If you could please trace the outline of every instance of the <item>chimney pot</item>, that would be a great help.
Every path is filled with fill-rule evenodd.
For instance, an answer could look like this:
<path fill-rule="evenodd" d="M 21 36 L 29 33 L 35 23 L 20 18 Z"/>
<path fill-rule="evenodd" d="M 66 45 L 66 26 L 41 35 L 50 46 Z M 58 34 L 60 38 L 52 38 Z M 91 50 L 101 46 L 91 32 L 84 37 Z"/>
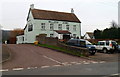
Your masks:
<path fill-rule="evenodd" d="M 32 9 L 34 9 L 34 4 L 31 4 L 30 7 Z"/>

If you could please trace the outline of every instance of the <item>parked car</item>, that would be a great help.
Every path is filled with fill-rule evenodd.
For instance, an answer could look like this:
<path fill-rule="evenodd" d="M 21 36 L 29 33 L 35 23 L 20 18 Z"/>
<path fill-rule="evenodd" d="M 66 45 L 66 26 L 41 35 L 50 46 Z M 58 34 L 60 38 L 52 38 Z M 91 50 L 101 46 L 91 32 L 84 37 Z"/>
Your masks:
<path fill-rule="evenodd" d="M 96 48 L 98 51 L 103 51 L 105 53 L 109 52 L 112 53 L 118 50 L 118 45 L 116 41 L 109 40 L 107 41 L 98 41 L 98 45 L 97 43 Z"/>
<path fill-rule="evenodd" d="M 67 45 L 75 46 L 80 47 L 88 48 L 90 54 L 93 55 L 96 53 L 96 49 L 94 45 L 92 45 L 89 41 L 82 39 L 69 39 L 71 40 L 67 41 Z"/>

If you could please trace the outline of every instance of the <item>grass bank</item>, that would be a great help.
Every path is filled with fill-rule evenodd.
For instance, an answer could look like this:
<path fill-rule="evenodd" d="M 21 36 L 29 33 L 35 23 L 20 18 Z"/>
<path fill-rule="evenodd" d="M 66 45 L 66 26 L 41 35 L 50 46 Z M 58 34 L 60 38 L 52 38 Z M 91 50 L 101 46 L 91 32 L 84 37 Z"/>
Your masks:
<path fill-rule="evenodd" d="M 38 46 L 47 48 L 55 50 L 61 52 L 72 55 L 80 57 L 84 56 L 83 55 L 77 52 L 73 52 L 72 50 L 70 51 L 61 47 L 51 45 L 43 44 L 38 44 Z"/>

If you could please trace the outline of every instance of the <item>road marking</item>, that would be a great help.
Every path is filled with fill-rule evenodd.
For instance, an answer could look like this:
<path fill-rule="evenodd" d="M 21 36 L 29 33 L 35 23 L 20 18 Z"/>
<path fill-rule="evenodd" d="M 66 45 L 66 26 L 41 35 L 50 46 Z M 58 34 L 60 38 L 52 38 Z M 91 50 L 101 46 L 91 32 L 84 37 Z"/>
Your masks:
<path fill-rule="evenodd" d="M 112 74 L 112 76 L 119 75 L 120 75 L 119 73 L 117 74 Z"/>
<path fill-rule="evenodd" d="M 37 67 L 29 67 L 26 69 L 35 69 L 39 67 Z"/>
<path fill-rule="evenodd" d="M 76 63 L 76 65 L 82 64 L 80 63 Z"/>
<path fill-rule="evenodd" d="M 41 66 L 41 68 L 47 68 L 51 66 L 49 66 Z"/>
<path fill-rule="evenodd" d="M 73 64 L 74 64 L 79 62 L 69 62 Z"/>
<path fill-rule="evenodd" d="M 10 71 L 7 69 L 2 69 L 1 71 L 0 69 L 1 73 L 3 71 Z"/>
<path fill-rule="evenodd" d="M 19 70 L 23 70 L 25 68 L 15 68 L 11 69 L 16 71 Z"/>
<path fill-rule="evenodd" d="M 87 61 L 82 61 L 85 62 Z"/>
<path fill-rule="evenodd" d="M 57 63 L 62 64 L 62 63 L 56 60 L 51 58 L 44 55 L 43 57 L 48 59 Z"/>
<path fill-rule="evenodd" d="M 85 62 L 87 63 L 83 63 L 86 64 L 91 64 L 89 62 Z"/>
<path fill-rule="evenodd" d="M 66 64 L 63 66 L 69 66 L 73 64 L 71 64 Z"/>
<path fill-rule="evenodd" d="M 58 67 L 62 65 L 60 65 L 53 65 L 53 67 Z"/>
<path fill-rule="evenodd" d="M 99 63 L 97 62 L 91 62 L 94 63 Z"/>
<path fill-rule="evenodd" d="M 105 63 L 105 61 L 100 61 L 102 62 L 98 62 L 101 63 Z"/>

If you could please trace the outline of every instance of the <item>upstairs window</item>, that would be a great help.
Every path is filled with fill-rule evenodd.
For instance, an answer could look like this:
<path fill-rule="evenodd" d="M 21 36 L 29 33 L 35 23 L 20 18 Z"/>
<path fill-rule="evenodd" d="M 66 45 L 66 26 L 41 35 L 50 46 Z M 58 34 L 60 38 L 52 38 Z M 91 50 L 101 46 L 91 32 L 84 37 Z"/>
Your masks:
<path fill-rule="evenodd" d="M 69 25 L 66 25 L 66 30 L 69 30 Z"/>
<path fill-rule="evenodd" d="M 33 25 L 31 23 L 28 27 L 28 32 L 33 30 Z"/>
<path fill-rule="evenodd" d="M 73 31 L 76 31 L 76 25 L 73 25 Z"/>
<path fill-rule="evenodd" d="M 59 24 L 58 26 L 58 30 L 62 30 L 62 24 Z"/>
<path fill-rule="evenodd" d="M 41 30 L 45 30 L 45 23 L 41 23 Z"/>
<path fill-rule="evenodd" d="M 50 29 L 51 31 L 54 30 L 54 25 L 52 24 L 50 24 Z"/>

